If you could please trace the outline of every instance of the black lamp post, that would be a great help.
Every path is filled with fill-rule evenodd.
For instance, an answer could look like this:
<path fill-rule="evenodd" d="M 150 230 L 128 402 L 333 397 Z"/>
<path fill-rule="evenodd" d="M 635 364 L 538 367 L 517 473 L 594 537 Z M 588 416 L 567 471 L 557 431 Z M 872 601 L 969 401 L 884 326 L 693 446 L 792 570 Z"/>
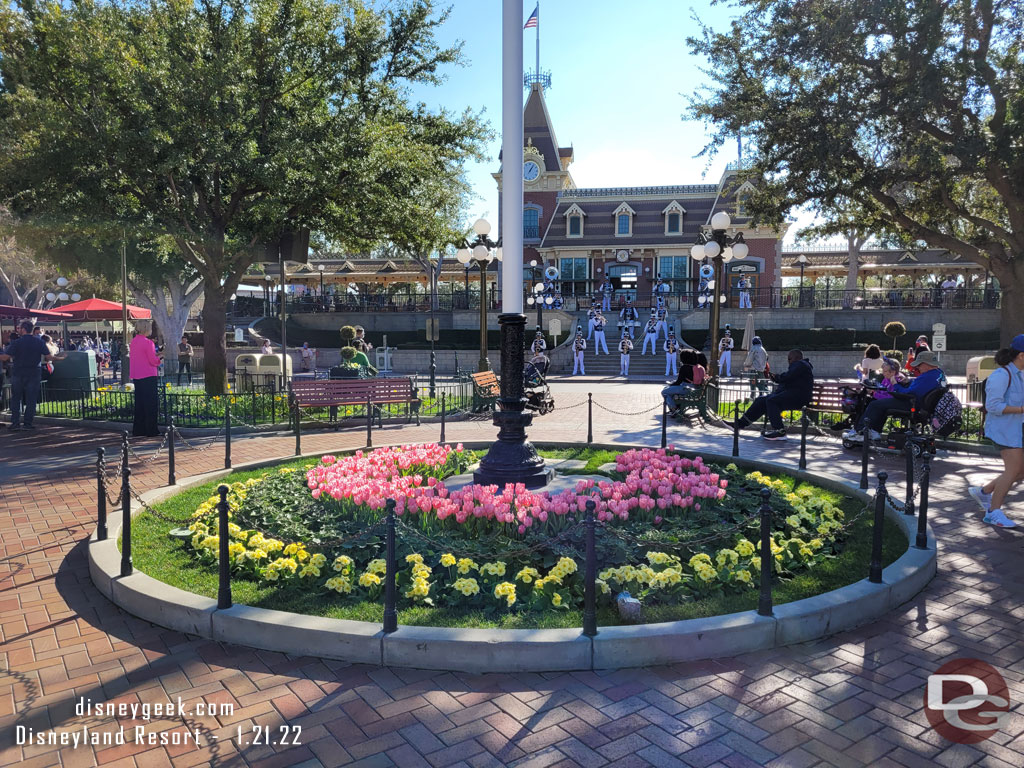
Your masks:
<path fill-rule="evenodd" d="M 799 296 L 799 305 L 802 309 L 806 304 L 804 281 L 805 269 L 808 263 L 808 259 L 806 255 L 801 253 L 796 259 L 796 263 L 799 265 L 800 271 Z"/>
<path fill-rule="evenodd" d="M 489 222 L 481 218 L 472 225 L 477 237 L 472 241 L 466 241 L 457 253 L 457 258 L 462 264 L 467 266 L 467 282 L 468 280 L 468 266 L 472 260 L 480 270 L 480 357 L 478 363 L 478 372 L 490 371 L 490 365 L 487 355 L 487 310 L 486 275 L 488 264 L 495 259 L 500 262 L 502 257 L 500 243 L 492 240 L 488 236 L 491 229 Z"/>
<path fill-rule="evenodd" d="M 319 264 L 317 268 L 318 268 L 320 281 L 320 296 L 322 301 L 324 294 L 324 284 L 323 280 L 325 268 L 323 264 Z"/>
<path fill-rule="evenodd" d="M 554 301 L 549 297 L 543 297 L 544 286 L 539 276 L 542 272 L 536 260 L 531 260 L 529 265 L 531 270 L 531 290 L 527 296 L 526 303 L 532 307 L 536 303 L 537 311 L 537 326 L 543 330 L 543 308 L 545 301 L 550 304 Z"/>
<path fill-rule="evenodd" d="M 718 339 L 721 303 L 724 297 L 722 289 L 724 264 L 734 259 L 745 259 L 749 251 L 741 232 L 731 237 L 725 233 L 732 223 L 729 215 L 723 211 L 718 211 L 711 219 L 710 232 L 701 231 L 691 251 L 691 257 L 699 261 L 706 257 L 712 259 L 714 269 L 713 284 L 712 309 L 709 320 L 709 332 L 711 343 L 709 364 L 711 376 L 717 376 L 718 350 Z"/>

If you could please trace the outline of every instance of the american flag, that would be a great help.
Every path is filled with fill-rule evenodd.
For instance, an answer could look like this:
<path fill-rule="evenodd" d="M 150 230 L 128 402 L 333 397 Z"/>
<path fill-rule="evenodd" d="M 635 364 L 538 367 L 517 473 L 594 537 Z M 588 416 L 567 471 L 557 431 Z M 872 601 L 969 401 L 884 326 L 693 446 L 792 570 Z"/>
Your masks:
<path fill-rule="evenodd" d="M 535 9 L 527 20 L 524 26 L 524 30 L 531 28 L 537 28 L 539 24 L 539 2 Z"/>

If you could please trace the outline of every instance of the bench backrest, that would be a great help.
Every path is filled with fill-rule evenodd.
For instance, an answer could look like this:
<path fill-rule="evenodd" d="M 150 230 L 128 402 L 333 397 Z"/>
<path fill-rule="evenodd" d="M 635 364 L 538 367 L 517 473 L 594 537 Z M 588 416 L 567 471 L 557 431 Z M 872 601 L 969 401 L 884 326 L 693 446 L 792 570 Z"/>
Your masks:
<path fill-rule="evenodd" d="M 373 379 L 327 380 L 297 380 L 292 382 L 292 391 L 298 404 L 306 406 L 353 405 L 365 404 L 368 400 L 372 403 L 408 402 L 416 398 L 411 378 L 375 378 Z"/>
<path fill-rule="evenodd" d="M 486 371 L 471 374 L 471 378 L 476 385 L 482 389 L 490 389 L 499 387 L 499 382 L 496 374 L 492 371 Z"/>
<path fill-rule="evenodd" d="M 843 408 L 843 396 L 842 391 L 845 385 L 822 383 L 815 383 L 811 400 L 809 404 L 811 408 L 824 411 L 831 411 L 842 412 Z"/>

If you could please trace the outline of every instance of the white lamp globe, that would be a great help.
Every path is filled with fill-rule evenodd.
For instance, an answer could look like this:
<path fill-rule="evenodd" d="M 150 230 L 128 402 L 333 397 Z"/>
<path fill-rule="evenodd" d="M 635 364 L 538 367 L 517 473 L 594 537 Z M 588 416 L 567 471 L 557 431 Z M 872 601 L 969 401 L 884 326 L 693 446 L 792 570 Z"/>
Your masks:
<path fill-rule="evenodd" d="M 740 260 L 745 259 L 749 253 L 749 249 L 746 243 L 742 242 L 738 242 L 732 246 L 733 258 Z"/>
<path fill-rule="evenodd" d="M 80 294 L 75 293 L 71 295 L 71 299 L 76 302 L 80 300 L 81 298 Z"/>
<path fill-rule="evenodd" d="M 485 260 L 489 258 L 489 252 L 488 247 L 482 244 L 478 244 L 473 248 L 472 252 L 473 256 L 479 261 Z"/>
<path fill-rule="evenodd" d="M 56 300 L 57 296 L 52 292 L 48 292 L 45 297 L 47 301 L 48 301 L 52 302 Z"/>
<path fill-rule="evenodd" d="M 66 301 L 69 297 L 67 293 L 66 292 L 62 292 L 58 294 L 58 299 L 62 301 Z"/>
<path fill-rule="evenodd" d="M 537 268 L 537 263 L 536 259 L 532 259 L 529 263 L 530 266 L 535 268 L 536 266 Z"/>
<path fill-rule="evenodd" d="M 487 220 L 482 218 L 479 218 L 474 222 L 473 227 L 475 233 L 481 236 L 485 236 L 490 232 L 491 226 Z"/>
<path fill-rule="evenodd" d="M 711 220 L 712 229 L 717 230 L 722 230 L 726 229 L 730 226 L 731 220 L 728 214 L 724 211 L 720 211 L 715 213 Z"/>
<path fill-rule="evenodd" d="M 501 262 L 503 257 L 503 248 L 499 247 L 495 249 L 495 259 L 499 262 Z"/>
<path fill-rule="evenodd" d="M 456 257 L 459 262 L 463 264 L 468 264 L 468 263 L 472 257 L 472 252 L 467 248 L 462 248 L 457 251 Z"/>
<path fill-rule="evenodd" d="M 714 241 L 711 241 L 704 246 L 704 254 L 706 257 L 713 258 L 717 256 L 720 251 L 720 247 L 718 243 Z"/>
<path fill-rule="evenodd" d="M 551 305 L 554 301 L 553 297 L 549 296 L 544 299 L 546 304 Z"/>
<path fill-rule="evenodd" d="M 729 263 L 734 257 L 734 252 L 731 247 L 727 247 L 722 251 L 722 256 L 723 262 Z"/>
<path fill-rule="evenodd" d="M 539 293 L 543 291 L 545 286 L 543 282 L 539 282 L 534 285 L 534 291 Z"/>
<path fill-rule="evenodd" d="M 698 298 L 698 303 L 702 305 L 706 302 L 707 298 L 703 295 L 699 295 Z"/>
<path fill-rule="evenodd" d="M 532 306 L 536 303 L 532 295 L 527 298 L 527 304 L 531 306 Z"/>
<path fill-rule="evenodd" d="M 696 244 L 691 249 L 691 257 L 696 260 L 702 260 L 705 256 L 706 250 L 704 244 Z"/>
<path fill-rule="evenodd" d="M 63 277 L 58 277 L 57 281 L 56 281 L 58 286 L 63 287 L 67 286 L 69 282 L 67 278 Z"/>
<path fill-rule="evenodd" d="M 719 298 L 719 303 L 720 303 L 724 304 L 727 300 L 727 298 L 725 294 L 721 294 Z"/>

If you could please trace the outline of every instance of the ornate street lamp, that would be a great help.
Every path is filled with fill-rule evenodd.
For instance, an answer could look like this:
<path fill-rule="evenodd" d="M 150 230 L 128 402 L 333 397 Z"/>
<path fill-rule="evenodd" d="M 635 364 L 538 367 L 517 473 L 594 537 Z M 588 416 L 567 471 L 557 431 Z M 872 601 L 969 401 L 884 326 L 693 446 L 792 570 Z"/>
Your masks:
<path fill-rule="evenodd" d="M 730 237 L 726 232 L 732 222 L 729 215 L 722 210 L 712 215 L 709 233 L 703 229 L 698 235 L 696 244 L 691 248 L 691 257 L 696 260 L 711 259 L 714 269 L 712 303 L 712 309 L 709 321 L 709 332 L 711 343 L 708 374 L 716 377 L 718 358 L 718 338 L 720 323 L 720 308 L 725 299 L 722 288 L 724 275 L 723 265 L 734 258 L 742 260 L 749 254 L 749 248 L 743 239 L 742 232 Z"/>
<path fill-rule="evenodd" d="M 808 263 L 808 257 L 802 253 L 796 258 L 796 263 L 799 264 L 800 270 L 799 297 L 799 307 L 805 307 L 804 278 L 805 269 Z"/>
<path fill-rule="evenodd" d="M 480 358 L 478 364 L 478 372 L 490 371 L 490 365 L 487 355 L 487 315 L 486 274 L 487 268 L 491 261 L 496 260 L 500 262 L 502 258 L 500 243 L 492 240 L 488 237 L 491 227 L 490 223 L 481 217 L 472 225 L 477 237 L 471 242 L 466 241 L 456 254 L 458 261 L 467 267 L 471 261 L 475 262 L 480 271 Z"/>
<path fill-rule="evenodd" d="M 325 266 L 324 264 L 319 264 L 317 268 L 318 268 L 320 280 L 320 296 L 322 300 L 324 293 L 324 283 L 323 281 Z"/>
<path fill-rule="evenodd" d="M 530 307 L 536 305 L 537 309 L 537 326 L 543 330 L 543 308 L 545 304 L 549 305 L 553 305 L 553 298 L 549 296 L 545 297 L 543 295 L 545 286 L 538 276 L 541 270 L 536 260 L 531 260 L 530 265 L 531 271 L 532 291 L 532 295 L 528 295 L 526 302 Z"/>

